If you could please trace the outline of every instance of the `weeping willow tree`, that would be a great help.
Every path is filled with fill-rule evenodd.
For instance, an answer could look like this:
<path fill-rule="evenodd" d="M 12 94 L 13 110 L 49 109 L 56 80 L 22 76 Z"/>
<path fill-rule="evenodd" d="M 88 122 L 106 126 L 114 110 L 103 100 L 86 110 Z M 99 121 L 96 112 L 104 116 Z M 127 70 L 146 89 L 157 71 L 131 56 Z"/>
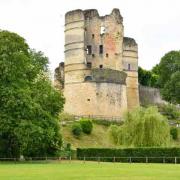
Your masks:
<path fill-rule="evenodd" d="M 125 118 L 125 123 L 121 126 L 116 126 L 114 125 L 110 127 L 110 134 L 115 143 L 125 146 L 145 147 L 160 146 L 166 146 L 169 144 L 170 140 L 170 132 L 168 122 L 166 118 L 159 113 L 157 108 L 155 107 L 143 108 L 141 107 L 127 113 L 124 118 Z"/>

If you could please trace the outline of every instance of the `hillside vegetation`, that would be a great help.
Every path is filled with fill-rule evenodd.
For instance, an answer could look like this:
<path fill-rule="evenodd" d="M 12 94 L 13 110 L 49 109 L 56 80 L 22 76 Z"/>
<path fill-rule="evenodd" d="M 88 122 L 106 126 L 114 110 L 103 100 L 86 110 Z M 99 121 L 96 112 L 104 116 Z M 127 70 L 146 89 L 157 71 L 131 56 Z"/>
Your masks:
<path fill-rule="evenodd" d="M 62 130 L 63 139 L 65 143 L 70 143 L 73 149 L 80 147 L 83 148 L 92 147 L 117 147 L 110 138 L 109 136 L 108 129 L 109 128 L 108 126 L 100 125 L 93 123 L 93 130 L 91 134 L 90 135 L 84 134 L 83 133 L 80 137 L 76 137 L 73 135 L 71 130 L 72 124 L 68 124 L 65 126 L 63 126 L 61 130 Z"/>

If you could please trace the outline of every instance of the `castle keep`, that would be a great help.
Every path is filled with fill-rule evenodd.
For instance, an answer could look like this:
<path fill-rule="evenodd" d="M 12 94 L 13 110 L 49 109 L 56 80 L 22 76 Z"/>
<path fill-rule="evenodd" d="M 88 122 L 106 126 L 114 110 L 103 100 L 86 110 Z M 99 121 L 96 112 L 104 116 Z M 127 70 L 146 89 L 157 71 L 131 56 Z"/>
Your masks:
<path fill-rule="evenodd" d="M 124 32 L 123 19 L 118 9 L 113 9 L 110 15 L 99 16 L 98 11 L 94 9 L 88 10 L 76 10 L 65 13 L 65 62 L 60 64 L 58 68 L 55 71 L 55 77 L 56 85 L 63 89 L 66 100 L 64 111 L 76 115 L 86 115 L 110 117 L 121 117 L 124 111 L 129 110 L 139 105 L 138 76 L 138 46 L 134 39 L 126 37 L 124 37 Z"/>

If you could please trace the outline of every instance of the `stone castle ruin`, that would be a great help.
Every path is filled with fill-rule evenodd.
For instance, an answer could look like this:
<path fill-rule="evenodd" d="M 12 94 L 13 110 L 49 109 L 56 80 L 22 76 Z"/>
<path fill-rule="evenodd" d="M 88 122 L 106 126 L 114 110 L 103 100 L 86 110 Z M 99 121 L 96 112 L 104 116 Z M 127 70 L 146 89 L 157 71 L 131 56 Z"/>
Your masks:
<path fill-rule="evenodd" d="M 129 110 L 139 105 L 138 74 L 138 46 L 134 39 L 128 37 L 124 37 L 124 32 L 123 19 L 118 9 L 113 9 L 110 15 L 99 16 L 98 11 L 94 9 L 88 10 L 74 10 L 66 13 L 65 18 L 65 62 L 60 63 L 58 68 L 55 71 L 55 82 L 56 86 L 62 89 L 66 100 L 64 111 L 71 114 L 79 116 L 89 115 L 92 116 L 115 117 L 121 117 L 124 111 Z"/>

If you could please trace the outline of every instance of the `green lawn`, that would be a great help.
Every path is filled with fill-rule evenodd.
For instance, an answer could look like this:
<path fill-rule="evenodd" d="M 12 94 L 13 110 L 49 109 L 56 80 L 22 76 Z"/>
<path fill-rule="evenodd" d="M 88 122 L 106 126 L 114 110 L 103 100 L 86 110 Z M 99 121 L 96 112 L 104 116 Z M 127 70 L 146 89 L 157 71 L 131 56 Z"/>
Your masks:
<path fill-rule="evenodd" d="M 71 179 L 84 180 L 97 180 L 101 179 L 110 180 L 155 180 L 171 180 L 180 179 L 180 165 L 170 164 L 138 164 L 106 163 L 102 163 L 98 164 L 97 162 L 86 162 L 85 164 L 81 162 L 64 162 L 60 163 L 24 164 L 0 164 L 0 180 L 67 180 Z"/>

